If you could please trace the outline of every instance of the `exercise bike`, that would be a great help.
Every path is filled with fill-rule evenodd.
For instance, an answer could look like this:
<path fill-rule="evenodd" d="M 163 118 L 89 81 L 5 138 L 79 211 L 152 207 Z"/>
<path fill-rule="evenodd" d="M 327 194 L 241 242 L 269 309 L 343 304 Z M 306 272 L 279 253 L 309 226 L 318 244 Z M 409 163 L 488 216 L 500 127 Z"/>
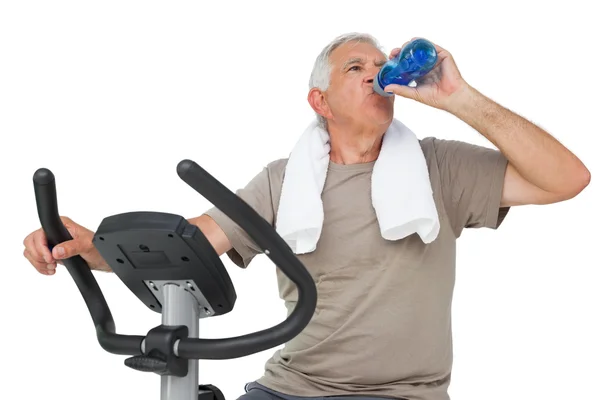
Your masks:
<path fill-rule="evenodd" d="M 104 350 L 113 354 L 130 356 L 123 362 L 128 368 L 158 374 L 161 380 L 161 400 L 225 400 L 222 393 L 215 385 L 199 384 L 198 359 L 232 359 L 256 353 L 280 345 L 298 335 L 310 321 L 316 308 L 317 296 L 316 286 L 310 274 L 275 230 L 246 203 L 193 161 L 183 160 L 177 164 L 177 173 L 181 179 L 221 210 L 244 230 L 285 275 L 295 283 L 298 289 L 298 300 L 294 309 L 283 322 L 270 328 L 241 336 L 217 339 L 199 339 L 199 320 L 228 313 L 233 309 L 237 296 L 231 280 L 219 256 L 199 228 L 178 215 L 155 212 L 132 212 L 114 215 L 103 219 L 93 238 L 93 244 L 115 273 L 146 307 L 162 315 L 161 324 L 149 330 L 145 336 L 118 334 L 109 307 L 87 263 L 79 255 L 65 260 L 64 265 L 74 280 L 85 301 L 94 325 L 98 342 Z M 50 248 L 72 238 L 59 217 L 54 173 L 43 167 L 34 173 L 33 179 L 38 215 Z"/>

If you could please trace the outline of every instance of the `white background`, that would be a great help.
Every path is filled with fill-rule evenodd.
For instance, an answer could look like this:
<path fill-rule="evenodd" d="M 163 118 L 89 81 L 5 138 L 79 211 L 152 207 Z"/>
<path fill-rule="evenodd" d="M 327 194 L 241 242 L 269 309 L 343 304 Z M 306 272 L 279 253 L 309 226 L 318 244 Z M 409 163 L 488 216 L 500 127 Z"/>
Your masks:
<path fill-rule="evenodd" d="M 373 33 L 389 51 L 415 36 L 426 37 L 452 52 L 465 79 L 485 94 L 545 128 L 581 158 L 596 177 L 599 171 L 597 139 L 600 84 L 596 72 L 599 62 L 597 39 L 600 35 L 592 2 L 503 1 L 499 2 L 454 1 L 396 2 L 241 2 L 69 1 L 10 1 L 0 5 L 0 160 L 3 225 L 0 231 L 4 259 L 1 296 L 2 399 L 60 398 L 65 399 L 159 399 L 159 377 L 126 368 L 122 357 L 106 353 L 98 346 L 89 314 L 70 276 L 62 267 L 52 278 L 38 274 L 22 256 L 24 236 L 39 227 L 31 177 L 38 167 L 48 167 L 56 174 L 60 212 L 95 231 L 104 216 L 135 210 L 163 211 L 193 217 L 212 206 L 177 177 L 175 167 L 180 160 L 191 157 L 232 190 L 243 186 L 270 161 L 286 156 L 313 114 L 306 100 L 308 80 L 314 58 L 328 41 L 343 32 L 358 31 Z M 454 309 L 455 365 L 451 393 L 453 400 L 600 399 L 599 282 L 598 188 L 595 180 L 577 199 L 551 206 L 514 208 L 500 230 L 467 231 L 459 241 L 458 272 Z M 240 270 L 223 257 L 238 292 L 237 307 L 228 315 L 204 322 L 201 328 L 202 338 L 232 336 L 270 327 L 283 319 L 286 311 L 278 297 L 274 269 L 267 257 L 258 257 L 248 270 Z M 398 97 L 395 114 L 419 135 L 457 139 L 488 146 L 488 142 L 455 117 Z M 113 274 L 95 274 L 105 294 L 120 333 L 143 334 L 160 322 L 160 316 L 147 310 Z M 244 383 L 258 378 L 274 349 L 239 359 L 200 362 L 200 382 L 219 385 L 229 400 L 242 394 Z"/>

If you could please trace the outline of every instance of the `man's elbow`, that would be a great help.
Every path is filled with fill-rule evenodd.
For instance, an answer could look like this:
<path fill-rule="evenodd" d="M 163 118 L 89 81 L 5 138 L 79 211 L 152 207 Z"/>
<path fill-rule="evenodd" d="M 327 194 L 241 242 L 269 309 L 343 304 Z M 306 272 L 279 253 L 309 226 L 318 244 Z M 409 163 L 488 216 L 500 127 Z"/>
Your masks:
<path fill-rule="evenodd" d="M 591 173 L 587 167 L 586 167 L 582 163 L 581 170 L 574 179 L 575 182 L 574 187 L 575 185 L 574 196 L 575 196 L 582 192 L 591 182 Z"/>
<path fill-rule="evenodd" d="M 568 186 L 562 194 L 563 200 L 568 200 L 573 198 L 579 195 L 589 184 L 591 180 L 591 172 L 583 164 L 578 171 L 573 173 L 570 182 Z"/>

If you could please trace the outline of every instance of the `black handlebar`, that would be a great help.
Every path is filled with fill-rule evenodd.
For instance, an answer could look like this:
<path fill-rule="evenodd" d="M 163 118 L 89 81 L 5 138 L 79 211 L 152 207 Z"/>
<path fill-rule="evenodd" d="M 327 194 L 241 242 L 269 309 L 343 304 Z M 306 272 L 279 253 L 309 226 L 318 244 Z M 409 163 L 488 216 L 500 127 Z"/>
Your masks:
<path fill-rule="evenodd" d="M 132 336 L 117 334 L 113 318 L 105 299 L 86 261 L 80 256 L 75 256 L 62 261 L 74 280 L 85 301 L 95 326 L 98 340 L 102 348 L 111 353 L 128 355 L 141 353 L 141 346 L 144 336 Z M 72 239 L 72 237 L 61 221 L 58 210 L 55 178 L 52 172 L 45 168 L 40 168 L 34 174 L 33 179 L 38 213 L 41 225 L 46 235 L 50 249 L 61 243 Z"/>
<path fill-rule="evenodd" d="M 317 293 L 314 281 L 305 267 L 267 221 L 246 203 L 223 185 L 192 160 L 182 160 L 177 167 L 177 172 L 181 179 L 221 210 L 244 230 L 287 277 L 295 283 L 298 289 L 298 300 L 295 308 L 285 321 L 268 329 L 236 337 L 217 339 L 181 338 L 177 350 L 180 357 L 191 359 L 229 359 L 256 353 L 279 345 L 291 339 L 301 332 L 311 319 L 315 310 L 317 301 Z M 117 354 L 136 355 L 141 354 L 141 345 L 146 336 L 130 336 L 115 333 L 115 326 L 112 315 L 101 291 L 87 263 L 79 255 L 62 261 L 75 281 L 87 305 L 96 329 L 98 340 L 102 348 L 111 353 Z M 54 175 L 48 169 L 42 168 L 35 172 L 33 179 L 38 212 L 41 224 L 51 248 L 72 238 L 59 216 Z"/>
<path fill-rule="evenodd" d="M 314 313 L 317 298 L 314 280 L 286 243 L 276 232 L 268 222 L 253 210 L 250 206 L 229 190 L 196 163 L 190 160 L 183 160 L 178 164 L 177 171 L 180 178 L 223 212 L 241 227 L 282 271 L 289 278 L 298 286 L 298 301 L 293 311 L 285 321 L 269 329 L 231 339 L 220 339 L 204 341 L 207 346 L 203 346 L 202 340 L 186 339 L 182 340 L 179 346 L 179 353 L 188 358 L 193 358 L 200 353 L 210 358 L 219 357 L 220 353 L 244 355 L 268 349 L 276 346 L 295 337 L 308 324 Z"/>

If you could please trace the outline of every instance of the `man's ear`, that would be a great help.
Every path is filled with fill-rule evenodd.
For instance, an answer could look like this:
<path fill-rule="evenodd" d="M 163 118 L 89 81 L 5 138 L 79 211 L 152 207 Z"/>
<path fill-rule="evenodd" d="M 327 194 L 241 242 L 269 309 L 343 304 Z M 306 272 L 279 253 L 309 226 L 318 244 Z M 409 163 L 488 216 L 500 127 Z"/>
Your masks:
<path fill-rule="evenodd" d="M 316 88 L 313 88 L 309 91 L 307 99 L 310 105 L 315 112 L 320 115 L 327 119 L 331 118 L 331 111 L 328 105 L 324 95 L 320 89 Z"/>

